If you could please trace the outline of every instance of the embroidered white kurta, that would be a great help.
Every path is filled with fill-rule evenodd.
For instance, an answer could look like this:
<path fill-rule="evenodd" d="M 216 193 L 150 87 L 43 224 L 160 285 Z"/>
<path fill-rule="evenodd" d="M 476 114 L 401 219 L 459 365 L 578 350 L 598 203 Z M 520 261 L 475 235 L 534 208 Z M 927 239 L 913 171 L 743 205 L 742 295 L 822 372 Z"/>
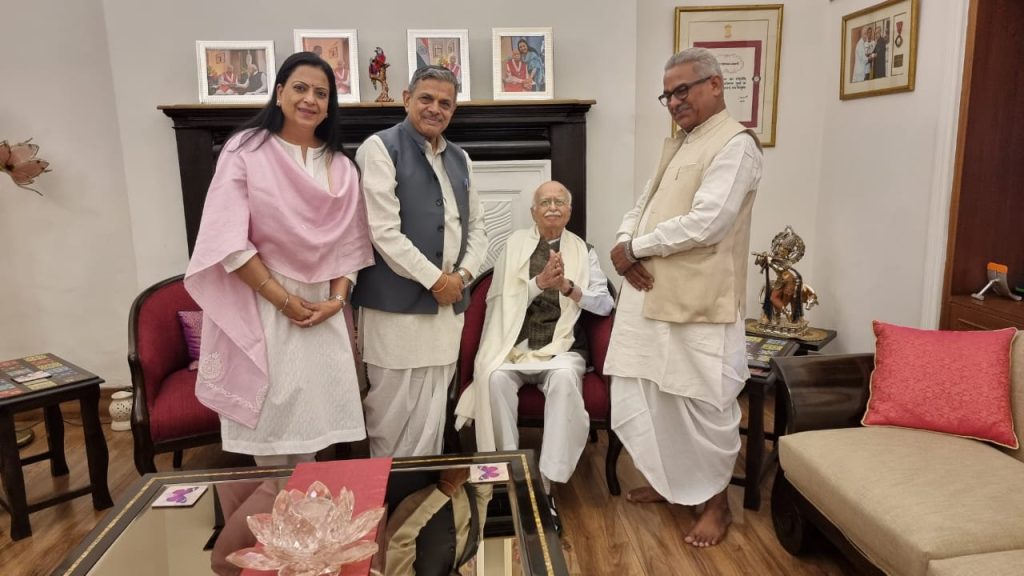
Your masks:
<path fill-rule="evenodd" d="M 320 325 L 310 328 L 295 326 L 265 298 L 257 298 L 258 311 L 266 339 L 269 387 L 257 427 L 252 429 L 226 418 L 221 418 L 222 445 L 225 451 L 256 455 L 297 454 L 313 453 L 335 443 L 360 440 L 366 437 L 357 379 L 348 326 L 343 312 L 336 314 Z M 327 155 L 320 155 L 323 148 L 309 148 L 304 161 L 299 147 L 272 136 L 263 146 L 282 146 L 309 175 L 327 190 L 328 184 Z M 271 270 L 271 274 L 290 294 L 313 302 L 326 300 L 330 295 L 330 282 L 308 284 L 294 280 Z M 247 250 L 229 255 L 223 262 L 226 270 L 232 272 L 256 254 L 256 250 Z"/>
<path fill-rule="evenodd" d="M 749 374 L 746 366 L 744 324 L 741 317 L 733 324 L 673 323 L 647 319 L 643 314 L 643 293 L 623 282 L 604 372 L 612 378 L 612 426 L 651 485 L 672 503 L 700 504 L 727 486 L 739 447 L 739 410 L 736 398 Z M 762 155 L 755 142 L 745 133 L 732 138 L 716 156 L 704 174 L 690 213 L 660 223 L 651 233 L 633 239 L 633 250 L 637 257 L 662 256 L 719 242 L 732 226 L 746 196 L 756 190 L 761 176 Z M 619 241 L 625 240 L 633 229 L 651 191 L 651 185 L 624 218 L 619 231 Z"/>

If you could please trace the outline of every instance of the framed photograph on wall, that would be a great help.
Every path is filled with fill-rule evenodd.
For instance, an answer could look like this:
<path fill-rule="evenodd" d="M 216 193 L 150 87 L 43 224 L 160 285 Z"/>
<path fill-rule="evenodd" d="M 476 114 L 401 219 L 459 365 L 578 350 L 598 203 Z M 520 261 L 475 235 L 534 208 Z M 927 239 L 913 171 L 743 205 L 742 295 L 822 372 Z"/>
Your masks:
<path fill-rule="evenodd" d="M 408 81 L 417 69 L 431 65 L 443 66 L 453 72 L 460 84 L 457 101 L 466 101 L 470 99 L 470 75 L 468 30 L 460 30 L 408 30 L 408 49 L 409 77 L 399 84 L 403 89 L 408 85 Z"/>
<path fill-rule="evenodd" d="M 265 103 L 274 83 L 276 67 L 273 41 L 196 41 L 199 99 L 201 103 L 218 104 Z"/>
<path fill-rule="evenodd" d="M 916 71 L 918 0 L 890 0 L 843 17 L 841 36 L 841 58 L 840 99 L 845 100 L 905 91 L 913 91 Z"/>
<path fill-rule="evenodd" d="M 764 147 L 774 146 L 776 141 L 776 123 L 783 15 L 783 4 L 748 6 L 677 7 L 675 11 L 675 52 L 691 47 L 703 47 L 712 51 L 719 61 L 723 74 L 725 100 L 730 113 L 735 119 L 755 133 Z"/>
<path fill-rule="evenodd" d="M 297 29 L 293 31 L 295 52 L 307 51 L 316 53 L 328 63 L 334 72 L 339 103 L 360 102 L 359 86 L 357 38 L 356 30 L 303 30 Z"/>
<path fill-rule="evenodd" d="M 552 28 L 492 28 L 492 60 L 493 96 L 495 100 L 554 99 L 554 82 Z"/>

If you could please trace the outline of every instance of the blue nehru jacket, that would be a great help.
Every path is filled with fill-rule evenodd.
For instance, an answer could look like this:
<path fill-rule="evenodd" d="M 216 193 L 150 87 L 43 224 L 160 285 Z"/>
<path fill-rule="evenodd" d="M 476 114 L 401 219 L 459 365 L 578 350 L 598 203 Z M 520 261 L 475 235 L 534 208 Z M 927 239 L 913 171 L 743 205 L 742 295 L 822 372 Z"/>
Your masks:
<path fill-rule="evenodd" d="M 377 133 L 388 152 L 396 170 L 396 195 L 400 203 L 401 232 L 435 265 L 441 268 L 444 245 L 444 205 L 440 183 L 424 152 L 426 141 L 406 119 L 402 123 Z M 438 304 L 429 290 L 417 282 L 403 277 L 394 272 L 375 249 L 375 264 L 360 271 L 352 297 L 353 305 L 396 313 L 421 314 L 437 314 Z M 469 171 L 464 150 L 448 141 L 441 159 L 452 186 L 462 227 L 461 239 L 456 269 L 466 253 L 469 215 Z M 468 286 L 462 300 L 453 305 L 456 313 L 462 313 L 469 304 Z"/>

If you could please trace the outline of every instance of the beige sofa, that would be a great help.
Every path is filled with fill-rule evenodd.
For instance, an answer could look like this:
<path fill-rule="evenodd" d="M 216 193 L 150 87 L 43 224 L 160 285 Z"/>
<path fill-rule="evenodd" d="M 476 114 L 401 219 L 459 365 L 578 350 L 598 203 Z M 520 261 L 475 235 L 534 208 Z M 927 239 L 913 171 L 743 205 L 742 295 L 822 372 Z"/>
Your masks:
<path fill-rule="evenodd" d="M 1005 450 L 980 441 L 918 430 L 861 426 L 873 362 L 873 355 L 786 357 L 777 363 L 784 385 L 780 390 L 789 394 L 788 433 L 779 442 L 780 467 L 772 493 L 772 516 L 777 536 L 786 550 L 798 555 L 824 533 L 864 572 L 908 576 L 1024 576 L 1024 450 Z M 1019 439 L 1024 428 L 1024 337 L 1017 337 L 1012 350 L 1012 408 Z"/>

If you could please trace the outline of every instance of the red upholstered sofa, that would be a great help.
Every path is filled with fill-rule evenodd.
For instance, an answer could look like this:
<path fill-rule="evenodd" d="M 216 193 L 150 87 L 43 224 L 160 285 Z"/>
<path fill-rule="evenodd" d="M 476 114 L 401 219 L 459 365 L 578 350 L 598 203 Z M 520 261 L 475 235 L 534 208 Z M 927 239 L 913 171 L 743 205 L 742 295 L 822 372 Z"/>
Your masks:
<path fill-rule="evenodd" d="M 608 448 L 606 458 L 606 479 L 610 495 L 618 495 L 620 491 L 616 470 L 616 463 L 622 449 L 622 444 L 610 427 L 610 380 L 604 376 L 602 371 L 607 353 L 614 313 L 605 318 L 583 311 L 582 321 L 590 349 L 590 361 L 593 368 L 584 375 L 583 392 L 584 403 L 591 420 L 592 440 L 596 430 L 606 430 L 608 434 Z M 449 405 L 449 418 L 450 426 L 454 424 L 453 409 L 458 397 L 473 379 L 474 359 L 480 342 L 487 305 L 486 298 L 491 282 L 491 271 L 487 271 L 475 280 L 471 287 L 471 303 L 466 312 L 461 344 L 452 396 Z M 519 415 L 518 422 L 520 427 L 544 427 L 544 395 L 534 386 L 523 386 L 519 394 Z"/>
<path fill-rule="evenodd" d="M 177 311 L 200 310 L 183 286 L 182 275 L 155 284 L 140 294 L 134 301 L 129 318 L 129 359 L 134 395 L 131 419 L 134 444 L 134 462 L 139 473 L 156 472 L 154 457 L 157 453 L 174 452 L 174 468 L 181 467 L 183 449 L 220 441 L 220 424 L 217 414 L 199 403 L 195 395 L 196 371 L 187 369 L 190 361 Z"/>

